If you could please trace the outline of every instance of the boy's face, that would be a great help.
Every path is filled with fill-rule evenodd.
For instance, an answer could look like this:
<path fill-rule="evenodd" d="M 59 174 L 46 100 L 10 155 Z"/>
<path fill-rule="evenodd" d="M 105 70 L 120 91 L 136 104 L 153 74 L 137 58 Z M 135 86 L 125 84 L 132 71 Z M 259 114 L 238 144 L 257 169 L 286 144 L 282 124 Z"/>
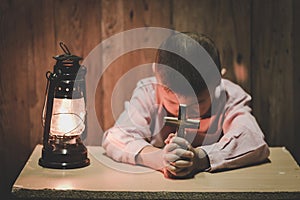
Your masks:
<path fill-rule="evenodd" d="M 188 96 L 175 93 L 163 85 L 159 77 L 160 76 L 157 76 L 159 91 L 164 94 L 161 94 L 164 102 L 164 105 L 168 111 L 174 114 L 178 113 L 179 104 L 186 104 L 187 108 L 186 113 L 188 118 L 198 118 L 208 113 L 210 109 L 211 105 L 211 100 L 209 92 L 207 89 L 202 92 L 196 96 L 194 95 Z"/>
<path fill-rule="evenodd" d="M 206 115 L 208 111 L 209 111 L 211 106 L 211 102 L 210 95 L 208 90 L 205 90 L 196 97 L 198 98 L 190 96 L 185 96 L 178 94 L 177 93 L 177 97 L 180 103 L 182 104 L 186 104 L 187 106 L 187 117 L 190 118 L 198 118 L 200 114 L 200 116 Z"/>

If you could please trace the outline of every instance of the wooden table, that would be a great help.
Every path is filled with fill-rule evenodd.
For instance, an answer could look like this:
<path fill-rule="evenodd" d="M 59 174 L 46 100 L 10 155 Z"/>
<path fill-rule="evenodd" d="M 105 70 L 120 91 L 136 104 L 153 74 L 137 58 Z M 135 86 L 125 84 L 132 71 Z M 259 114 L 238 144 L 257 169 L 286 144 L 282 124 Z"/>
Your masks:
<path fill-rule="evenodd" d="M 95 147 L 89 146 L 88 148 L 91 165 L 85 168 L 68 170 L 59 170 L 42 168 L 38 164 L 38 159 L 40 158 L 42 146 L 38 144 L 12 188 L 12 194 L 19 198 L 30 198 L 41 199 L 46 198 L 53 199 L 57 198 L 76 199 L 170 199 L 277 199 L 300 199 L 300 172 L 299 167 L 288 151 L 283 147 L 271 148 L 271 154 L 269 158 L 271 162 L 259 165 L 234 170 L 215 173 L 210 173 L 206 172 L 197 174 L 194 178 L 185 180 L 174 180 L 164 178 L 162 173 L 138 166 L 134 166 L 116 162 L 105 156 L 104 151 L 101 147 Z"/>

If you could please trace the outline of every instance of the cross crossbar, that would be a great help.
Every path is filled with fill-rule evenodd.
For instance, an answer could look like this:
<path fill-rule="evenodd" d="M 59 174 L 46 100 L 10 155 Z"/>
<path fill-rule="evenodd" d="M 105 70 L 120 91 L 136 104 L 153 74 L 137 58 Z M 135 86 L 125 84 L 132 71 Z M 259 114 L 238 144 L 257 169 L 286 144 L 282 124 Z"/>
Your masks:
<path fill-rule="evenodd" d="M 186 106 L 185 104 L 181 104 L 180 103 L 179 108 L 178 118 L 174 117 L 164 117 L 165 125 L 167 126 L 176 127 L 177 129 L 177 136 L 182 137 L 184 137 L 186 128 L 194 129 L 198 129 L 200 126 L 200 120 L 191 119 L 187 119 L 186 116 Z"/>

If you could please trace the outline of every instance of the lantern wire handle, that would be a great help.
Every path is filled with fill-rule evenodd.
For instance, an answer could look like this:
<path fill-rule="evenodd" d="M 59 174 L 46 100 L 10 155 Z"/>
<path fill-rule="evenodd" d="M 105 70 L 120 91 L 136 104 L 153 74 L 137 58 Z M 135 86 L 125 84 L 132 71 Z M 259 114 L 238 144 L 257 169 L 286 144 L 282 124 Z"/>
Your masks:
<path fill-rule="evenodd" d="M 65 54 L 70 55 L 71 55 L 71 53 L 66 45 L 62 42 L 59 43 L 59 44 L 61 48 L 64 52 Z"/>
<path fill-rule="evenodd" d="M 46 74 L 47 81 L 45 93 L 44 102 L 42 113 L 42 127 L 46 126 L 45 125 L 46 112 L 47 96 L 49 88 L 49 81 L 52 74 L 50 71 L 47 71 Z"/>

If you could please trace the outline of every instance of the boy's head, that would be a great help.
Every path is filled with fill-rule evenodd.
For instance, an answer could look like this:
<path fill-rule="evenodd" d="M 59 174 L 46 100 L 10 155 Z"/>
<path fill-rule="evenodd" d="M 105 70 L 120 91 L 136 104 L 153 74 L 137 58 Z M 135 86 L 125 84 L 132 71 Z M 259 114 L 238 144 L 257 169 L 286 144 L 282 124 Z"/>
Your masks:
<path fill-rule="evenodd" d="M 187 96 L 191 95 L 191 90 L 187 90 L 187 83 L 193 90 L 194 94 L 199 95 L 204 92 L 207 91 L 208 87 L 216 87 L 220 82 L 220 76 L 211 76 L 205 79 L 201 76 L 207 76 L 199 72 L 210 71 L 213 67 L 217 67 L 219 73 L 221 67 L 218 49 L 216 47 L 212 40 L 207 36 L 203 34 L 189 33 L 177 33 L 172 35 L 162 43 L 158 51 L 156 61 L 157 64 L 155 69 L 156 75 L 160 82 L 174 92 L 178 94 Z M 196 58 L 199 64 L 193 65 L 185 58 L 192 58 Z M 208 62 L 200 60 L 205 57 L 203 60 L 211 59 L 215 65 L 205 64 Z M 162 49 L 172 49 L 176 50 L 176 53 L 164 50 Z M 200 45 L 205 49 L 200 49 L 199 45 Z"/>

